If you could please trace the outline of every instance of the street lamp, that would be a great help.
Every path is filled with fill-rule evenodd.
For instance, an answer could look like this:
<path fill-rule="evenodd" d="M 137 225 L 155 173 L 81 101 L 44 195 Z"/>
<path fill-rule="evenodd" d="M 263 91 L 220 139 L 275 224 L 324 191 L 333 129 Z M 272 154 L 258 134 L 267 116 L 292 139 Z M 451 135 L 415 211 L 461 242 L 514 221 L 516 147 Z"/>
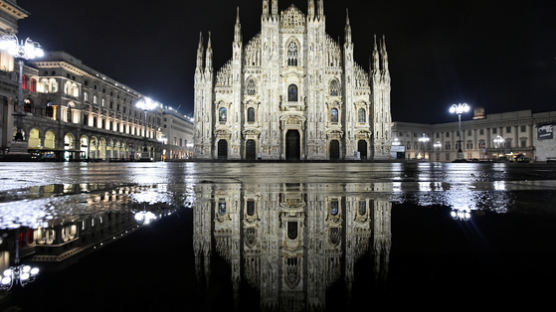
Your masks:
<path fill-rule="evenodd" d="M 18 37 L 14 34 L 9 34 L 1 37 L 0 40 L 0 50 L 3 50 L 15 58 L 19 66 L 18 89 L 18 105 L 17 112 L 13 114 L 16 118 L 17 133 L 14 139 L 16 144 L 12 144 L 18 152 L 26 153 L 27 149 L 23 135 L 23 116 L 25 115 L 23 112 L 23 90 L 22 86 L 23 82 L 23 69 L 24 61 L 44 57 L 44 52 L 39 43 L 35 42 L 28 38 L 24 41 L 23 40 L 19 41 Z"/>
<path fill-rule="evenodd" d="M 440 151 L 442 147 L 442 146 L 441 142 L 438 141 L 433 144 L 433 148 L 435 149 L 436 153 L 436 161 L 440 161 Z"/>
<path fill-rule="evenodd" d="M 39 268 L 26 265 L 20 264 L 19 249 L 19 229 L 16 233 L 16 245 L 15 262 L 15 266 L 9 268 L 3 271 L 2 275 L 0 277 L 0 290 L 4 291 L 8 291 L 18 284 L 22 287 L 24 287 L 28 284 L 34 281 L 40 272 Z"/>
<path fill-rule="evenodd" d="M 141 99 L 136 103 L 136 107 L 144 111 L 144 125 L 145 129 L 144 134 L 144 149 L 142 155 L 141 160 L 146 160 L 150 161 L 150 157 L 148 156 L 147 137 L 147 112 L 156 109 L 159 105 L 159 104 L 148 97 L 145 97 Z"/>
<path fill-rule="evenodd" d="M 505 147 L 505 145 L 504 147 L 506 141 L 503 137 L 499 136 L 497 136 L 493 141 L 497 149 L 501 149 Z M 498 151 L 497 157 L 501 157 L 500 151 L 499 153 Z"/>
<path fill-rule="evenodd" d="M 421 136 L 418 140 L 421 144 L 421 148 L 423 152 L 423 158 L 426 159 L 426 153 L 425 148 L 427 143 L 430 142 L 430 138 L 426 136 L 427 135 L 423 133 L 422 138 Z"/>
<path fill-rule="evenodd" d="M 500 148 L 501 146 L 503 147 L 504 142 L 505 144 L 505 139 L 503 137 L 499 136 L 498 136 L 493 140 L 497 147 Z"/>
<path fill-rule="evenodd" d="M 449 112 L 452 114 L 457 114 L 458 116 L 458 132 L 459 136 L 458 143 L 459 143 L 458 154 L 457 158 L 460 160 L 464 159 L 463 151 L 462 146 L 462 129 L 461 118 L 462 114 L 467 113 L 469 112 L 471 108 L 468 104 L 464 103 L 459 103 L 461 104 L 455 104 L 450 107 Z"/>

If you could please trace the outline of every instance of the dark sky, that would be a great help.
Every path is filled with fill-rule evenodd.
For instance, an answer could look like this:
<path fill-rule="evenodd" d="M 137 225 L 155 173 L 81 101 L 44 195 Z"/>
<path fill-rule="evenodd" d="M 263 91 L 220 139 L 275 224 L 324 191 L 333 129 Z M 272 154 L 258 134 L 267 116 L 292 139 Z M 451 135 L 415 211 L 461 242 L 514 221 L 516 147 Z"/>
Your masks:
<path fill-rule="evenodd" d="M 437 122 L 451 120 L 446 110 L 451 103 L 466 101 L 472 105 L 485 107 L 488 113 L 527 109 L 538 111 L 556 110 L 556 1 L 508 1 L 468 0 L 464 1 L 432 0 L 409 1 L 391 0 L 325 0 L 328 33 L 334 38 L 343 38 L 345 19 L 345 7 L 349 7 L 357 62 L 368 69 L 372 33 L 387 34 L 392 80 L 392 112 L 394 121 Z M 180 106 L 186 114 L 193 111 L 193 81 L 199 32 L 212 31 L 216 70 L 231 56 L 235 7 L 240 6 L 245 42 L 260 31 L 261 0 L 209 0 L 197 1 L 175 0 L 106 0 L 86 1 L 64 0 L 19 0 L 19 4 L 32 13 L 29 18 L 20 23 L 20 34 L 37 40 L 48 50 L 64 50 L 74 55 L 88 65 L 166 104 Z M 307 0 L 280 0 L 281 10 L 293 3 L 306 12 Z"/>

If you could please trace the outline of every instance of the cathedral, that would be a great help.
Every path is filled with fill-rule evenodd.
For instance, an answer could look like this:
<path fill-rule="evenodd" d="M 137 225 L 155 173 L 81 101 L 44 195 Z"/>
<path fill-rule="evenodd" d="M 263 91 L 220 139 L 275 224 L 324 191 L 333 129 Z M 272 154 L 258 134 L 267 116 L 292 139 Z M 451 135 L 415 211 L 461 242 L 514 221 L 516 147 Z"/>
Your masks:
<path fill-rule="evenodd" d="M 264 160 L 318 160 L 389 159 L 392 140 L 390 102 L 391 83 L 385 39 L 375 40 L 368 72 L 355 62 L 350 21 L 347 15 L 343 46 L 326 33 L 326 20 L 323 0 L 308 0 L 308 10 L 307 15 L 293 5 L 279 13 L 278 0 L 262 0 L 261 32 L 244 45 L 238 8 L 234 34 L 232 58 L 215 73 L 212 61 L 213 55 L 210 33 L 206 49 L 201 36 L 198 49 L 195 76 L 195 159 Z"/>

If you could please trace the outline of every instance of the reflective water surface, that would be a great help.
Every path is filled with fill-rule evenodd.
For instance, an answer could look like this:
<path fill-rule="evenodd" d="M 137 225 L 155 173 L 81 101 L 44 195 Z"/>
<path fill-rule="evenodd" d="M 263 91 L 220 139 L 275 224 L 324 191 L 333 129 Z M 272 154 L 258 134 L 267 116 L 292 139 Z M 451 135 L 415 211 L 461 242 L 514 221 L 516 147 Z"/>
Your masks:
<path fill-rule="evenodd" d="M 556 176 L 554 167 L 468 164 L 448 165 L 420 164 L 267 164 L 257 165 L 235 164 L 59 165 L 45 164 L 43 169 L 49 171 L 41 180 L 31 181 L 25 169 L 16 175 L 8 169 L 0 174 L 7 183 L 17 180 L 24 184 L 3 184 L 0 194 L 0 275 L 0 310 L 27 311 L 121 310 L 168 311 L 199 310 L 328 311 L 390 308 L 407 304 L 444 308 L 480 303 L 499 307 L 522 302 L 531 305 L 548 300 L 554 289 L 556 250 L 554 239 L 556 235 Z M 24 266 L 38 269 L 36 276 L 25 276 Z"/>

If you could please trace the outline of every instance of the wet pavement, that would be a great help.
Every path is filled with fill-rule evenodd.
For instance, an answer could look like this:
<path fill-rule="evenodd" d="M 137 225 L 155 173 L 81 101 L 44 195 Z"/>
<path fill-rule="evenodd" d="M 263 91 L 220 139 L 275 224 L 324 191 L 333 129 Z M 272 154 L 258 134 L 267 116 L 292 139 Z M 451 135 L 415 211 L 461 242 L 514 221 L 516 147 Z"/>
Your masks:
<path fill-rule="evenodd" d="M 4 291 L 0 290 L 0 311 L 72 311 L 76 310 L 203 311 L 227 310 L 250 311 L 329 311 L 400 307 L 409 303 L 415 307 L 440 308 L 491 306 L 496 308 L 526 304 L 529 308 L 549 301 L 554 292 L 556 253 L 556 167 L 547 165 L 394 163 L 388 164 L 348 164 L 150 163 L 86 164 L 36 163 L 26 164 L 0 163 L 0 270 Z M 19 264 L 37 267 L 40 273 L 27 276 L 1 273 Z"/>

